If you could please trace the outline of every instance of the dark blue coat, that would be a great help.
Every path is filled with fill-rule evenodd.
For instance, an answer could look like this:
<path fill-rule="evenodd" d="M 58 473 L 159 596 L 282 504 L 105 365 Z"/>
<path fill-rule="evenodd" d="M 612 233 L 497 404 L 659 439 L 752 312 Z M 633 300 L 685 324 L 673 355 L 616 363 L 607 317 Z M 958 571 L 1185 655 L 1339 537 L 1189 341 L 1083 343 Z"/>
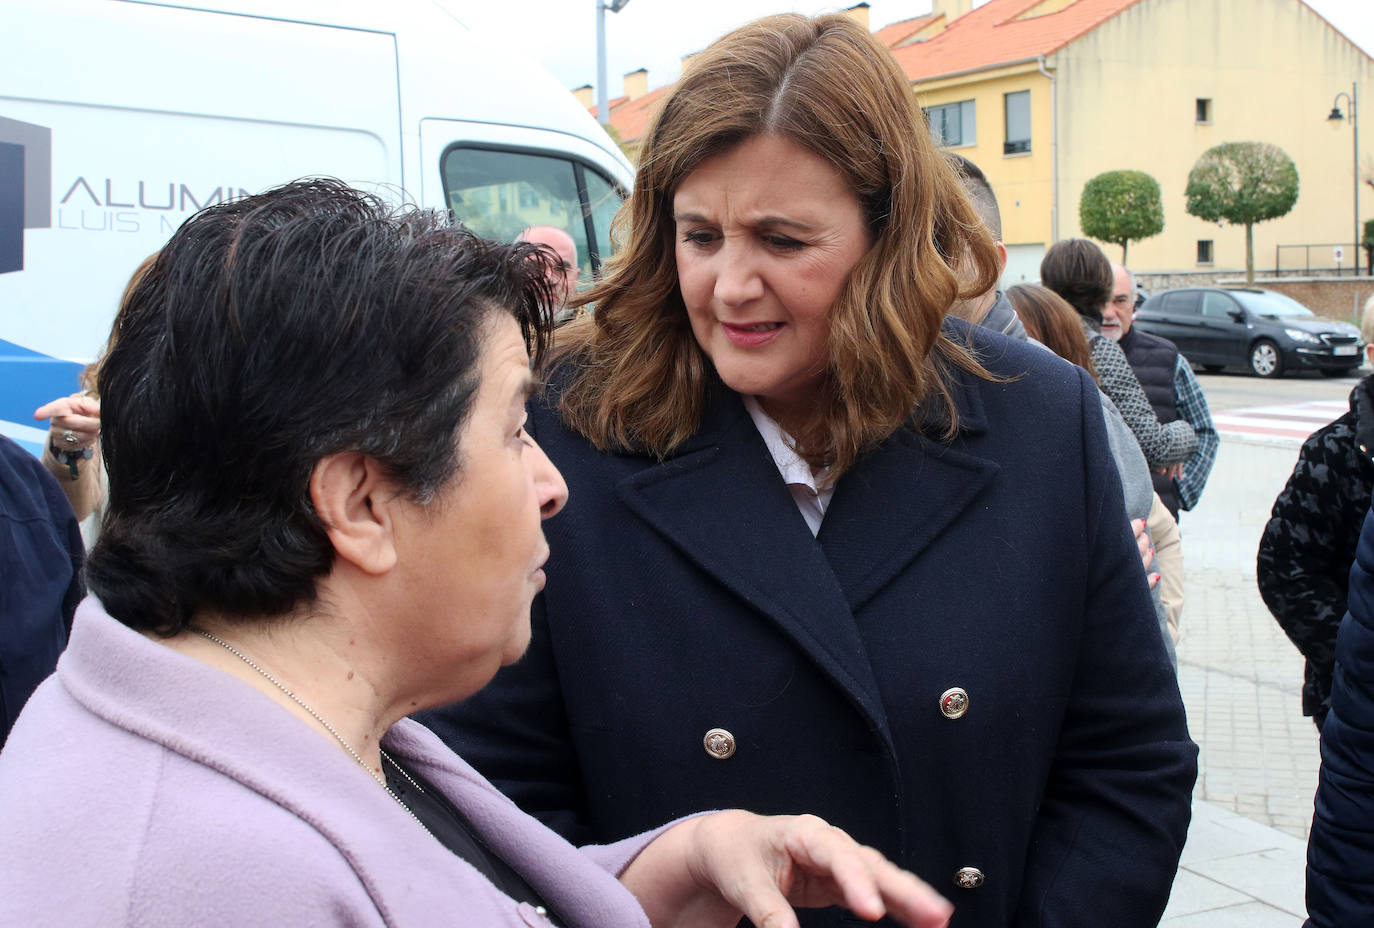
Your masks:
<path fill-rule="evenodd" d="M 40 462 L 13 441 L 0 435 L 0 747 L 29 695 L 53 670 L 68 637 L 75 608 L 84 593 L 80 575 L 84 554 L 78 523 L 60 487 Z"/>
<path fill-rule="evenodd" d="M 469 702 L 421 717 L 517 802 L 575 841 L 612 840 L 694 810 L 739 806 L 765 813 L 816 813 L 906 865 L 953 899 L 956 926 L 1152 926 L 1165 906 L 1189 819 L 1196 758 L 1108 451 L 1097 390 L 1087 375 L 1038 348 L 980 333 L 986 363 L 1007 382 L 959 379 L 960 433 L 948 444 L 902 429 L 866 456 L 839 482 L 817 538 L 810 533 L 738 396 L 717 386 L 696 436 L 664 461 L 633 453 L 600 454 L 543 408 L 531 414 L 533 432 L 570 484 L 570 503 L 547 525 L 552 551 L 529 654 Z M 725 760 L 709 755 L 702 740 L 712 728 L 729 731 L 736 750 Z M 946 718 L 941 696 L 956 686 L 969 694 L 966 714 Z M 982 872 L 982 887 L 961 891 L 953 881 L 964 867 Z M 803 917 L 804 925 L 842 924 L 840 912 Z"/>
<path fill-rule="evenodd" d="M 1307 858 L 1307 925 L 1313 928 L 1343 928 L 1374 924 L 1374 511 L 1366 514 L 1349 577 L 1347 610 L 1337 635 L 1330 707 L 1321 735 L 1321 767 Z"/>

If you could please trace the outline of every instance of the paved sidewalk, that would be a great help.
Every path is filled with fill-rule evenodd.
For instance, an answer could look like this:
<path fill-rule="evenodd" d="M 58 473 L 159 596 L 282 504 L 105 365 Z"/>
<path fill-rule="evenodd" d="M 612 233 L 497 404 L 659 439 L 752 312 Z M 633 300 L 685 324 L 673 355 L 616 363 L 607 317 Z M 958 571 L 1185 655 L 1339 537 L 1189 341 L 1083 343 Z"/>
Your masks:
<path fill-rule="evenodd" d="M 1179 678 L 1193 736 L 1201 748 L 1193 823 L 1163 928 L 1297 927 L 1304 916 L 1305 841 L 1310 824 L 1319 759 L 1316 729 L 1300 712 L 1301 657 L 1280 630 L 1260 598 L 1255 583 L 1255 551 L 1272 503 L 1288 478 L 1297 455 L 1297 445 L 1224 438 L 1200 507 L 1183 515 L 1182 528 L 1187 577 L 1179 657 Z"/>
<path fill-rule="evenodd" d="M 1305 841 L 1203 801 L 1195 800 L 1192 826 L 1161 928 L 1297 928 L 1305 916 L 1304 886 Z"/>

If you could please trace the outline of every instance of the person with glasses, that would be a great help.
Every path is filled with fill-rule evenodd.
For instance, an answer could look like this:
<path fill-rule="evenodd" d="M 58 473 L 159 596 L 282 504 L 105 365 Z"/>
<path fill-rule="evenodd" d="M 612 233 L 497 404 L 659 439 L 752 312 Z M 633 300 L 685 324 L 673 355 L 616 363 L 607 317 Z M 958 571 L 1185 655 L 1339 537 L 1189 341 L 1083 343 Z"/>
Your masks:
<path fill-rule="evenodd" d="M 1140 330 L 1133 325 L 1134 314 L 1141 301 L 1133 276 L 1124 265 L 1112 263 L 1113 285 L 1112 297 L 1102 312 L 1101 333 L 1118 343 L 1140 382 L 1159 421 L 1165 423 L 1182 419 L 1191 425 L 1197 437 L 1197 446 L 1192 455 L 1178 464 L 1154 472 L 1153 479 L 1156 491 L 1174 519 L 1178 521 L 1181 510 L 1190 510 L 1197 505 L 1215 460 L 1220 440 L 1205 397 L 1188 361 L 1168 339 Z"/>

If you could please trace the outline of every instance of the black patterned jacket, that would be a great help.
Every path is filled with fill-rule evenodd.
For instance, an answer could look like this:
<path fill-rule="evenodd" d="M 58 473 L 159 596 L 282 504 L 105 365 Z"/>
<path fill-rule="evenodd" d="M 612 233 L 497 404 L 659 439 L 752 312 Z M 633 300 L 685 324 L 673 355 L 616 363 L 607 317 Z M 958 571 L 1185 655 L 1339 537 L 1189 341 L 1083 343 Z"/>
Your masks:
<path fill-rule="evenodd" d="M 1136 438 L 1151 469 L 1165 468 L 1187 460 L 1197 449 L 1198 439 L 1190 423 L 1181 419 L 1165 423 L 1159 420 L 1134 370 L 1119 345 L 1101 334 L 1100 321 L 1081 316 L 1082 322 L 1097 380 L 1101 390 L 1111 399 Z"/>
<path fill-rule="evenodd" d="M 1374 481 L 1374 378 L 1373 374 L 1357 384 L 1350 397 L 1350 411 L 1310 436 L 1303 446 L 1290 479 L 1277 498 L 1261 538 L 1257 559 L 1257 581 L 1261 596 L 1283 629 L 1307 660 L 1302 695 L 1303 712 L 1321 727 L 1329 708 L 1337 630 L 1346 611 L 1348 578 L 1365 512 L 1369 509 Z"/>

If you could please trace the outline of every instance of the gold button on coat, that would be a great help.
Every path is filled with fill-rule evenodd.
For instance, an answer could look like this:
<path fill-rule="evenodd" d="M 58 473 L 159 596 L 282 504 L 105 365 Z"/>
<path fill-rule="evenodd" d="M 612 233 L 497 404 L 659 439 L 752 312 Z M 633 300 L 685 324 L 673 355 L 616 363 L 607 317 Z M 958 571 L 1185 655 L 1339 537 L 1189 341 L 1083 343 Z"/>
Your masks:
<path fill-rule="evenodd" d="M 969 703 L 969 696 L 966 690 L 960 687 L 952 687 L 944 692 L 940 698 L 940 710 L 945 717 L 951 719 L 961 718 L 968 711 Z"/>
<path fill-rule="evenodd" d="M 955 875 L 954 882 L 957 887 L 963 889 L 975 889 L 981 886 L 985 879 L 984 874 L 978 868 L 970 867 L 959 868 Z"/>
<path fill-rule="evenodd" d="M 736 744 L 735 737 L 727 730 L 719 728 L 713 728 L 706 733 L 703 739 L 703 743 L 706 753 L 714 758 L 724 760 L 732 756 L 736 750 Z"/>

